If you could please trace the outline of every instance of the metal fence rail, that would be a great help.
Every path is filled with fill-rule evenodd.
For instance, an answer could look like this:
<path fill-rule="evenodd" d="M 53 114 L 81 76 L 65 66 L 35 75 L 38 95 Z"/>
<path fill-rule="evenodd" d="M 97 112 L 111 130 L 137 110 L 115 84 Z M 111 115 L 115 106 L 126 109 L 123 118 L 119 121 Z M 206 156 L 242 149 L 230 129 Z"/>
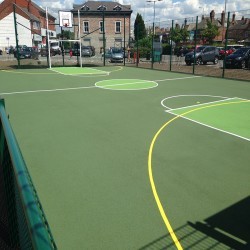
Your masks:
<path fill-rule="evenodd" d="M 9 123 L 9 121 L 5 111 L 4 101 L 2 98 L 0 101 L 0 249 L 57 249 L 56 245 L 54 241 L 47 221 L 37 194 L 26 166 L 14 134 Z"/>

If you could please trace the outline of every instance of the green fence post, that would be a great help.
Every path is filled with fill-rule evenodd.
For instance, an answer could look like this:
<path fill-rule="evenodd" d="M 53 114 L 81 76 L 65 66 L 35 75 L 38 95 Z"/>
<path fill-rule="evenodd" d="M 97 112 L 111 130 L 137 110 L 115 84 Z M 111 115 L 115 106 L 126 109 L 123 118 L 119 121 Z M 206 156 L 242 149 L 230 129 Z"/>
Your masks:
<path fill-rule="evenodd" d="M 196 16 L 196 22 L 195 37 L 195 42 L 194 55 L 193 70 L 193 75 L 195 72 L 196 58 L 196 52 L 197 38 L 198 23 L 198 16 Z"/>
<path fill-rule="evenodd" d="M 172 20 L 171 35 L 170 34 L 171 39 L 170 46 L 170 72 L 172 69 L 172 52 L 173 43 L 172 39 L 173 41 L 172 37 L 173 39 L 173 34 L 174 20 Z"/>
<path fill-rule="evenodd" d="M 223 60 L 223 67 L 222 78 L 224 78 L 225 74 L 225 66 L 226 52 L 228 41 L 228 30 L 230 23 L 230 19 L 229 21 L 230 17 L 230 12 L 228 12 L 227 23 L 226 33 L 225 38 L 225 45 L 224 50 L 225 52 Z"/>
<path fill-rule="evenodd" d="M 20 59 L 19 50 L 18 35 L 17 27 L 16 16 L 16 8 L 15 4 L 13 4 L 14 20 L 15 33 L 16 41 L 16 56 L 18 57 L 16 57 L 18 61 L 18 68 L 20 68 Z"/>

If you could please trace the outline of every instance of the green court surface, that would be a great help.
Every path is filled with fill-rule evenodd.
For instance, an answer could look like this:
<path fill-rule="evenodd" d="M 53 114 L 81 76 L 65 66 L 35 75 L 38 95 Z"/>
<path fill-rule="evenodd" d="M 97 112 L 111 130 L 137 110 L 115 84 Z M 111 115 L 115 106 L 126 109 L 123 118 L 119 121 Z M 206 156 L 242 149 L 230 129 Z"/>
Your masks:
<path fill-rule="evenodd" d="M 18 70 L 0 71 L 0 93 L 5 100 L 6 108 L 10 121 L 43 207 L 58 249 L 122 249 L 223 249 L 248 249 L 250 242 L 249 230 L 250 188 L 250 118 L 250 86 L 249 82 L 195 76 L 191 75 L 135 68 L 110 66 L 90 68 L 58 68 L 35 70 Z"/>

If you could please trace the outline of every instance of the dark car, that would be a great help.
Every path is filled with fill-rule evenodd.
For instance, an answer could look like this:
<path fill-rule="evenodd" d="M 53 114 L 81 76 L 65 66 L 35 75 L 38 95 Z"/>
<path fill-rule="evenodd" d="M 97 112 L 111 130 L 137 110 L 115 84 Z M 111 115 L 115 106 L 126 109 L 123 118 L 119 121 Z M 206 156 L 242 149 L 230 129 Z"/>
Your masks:
<path fill-rule="evenodd" d="M 16 53 L 19 53 L 19 59 L 27 59 L 32 58 L 33 50 L 31 47 L 22 47 L 24 48 L 19 48 L 18 52 L 16 49 L 14 52 L 14 57 L 17 58 L 18 58 L 18 54 Z"/>
<path fill-rule="evenodd" d="M 0 48 L 0 55 L 2 55 L 2 50 Z"/>
<path fill-rule="evenodd" d="M 207 62 L 212 62 L 215 64 L 217 64 L 219 59 L 219 51 L 217 47 L 213 46 L 198 46 L 195 51 L 190 52 L 186 54 L 185 59 L 186 64 L 189 65 L 192 63 L 197 62 L 195 63 L 199 65 L 202 64 L 207 64 Z"/>
<path fill-rule="evenodd" d="M 50 56 L 54 56 L 58 54 L 59 56 L 61 53 L 62 52 L 57 49 L 54 49 L 50 48 Z M 40 51 L 41 56 L 44 57 L 48 55 L 48 48 L 46 47 L 42 47 Z"/>
<path fill-rule="evenodd" d="M 83 46 L 81 50 L 81 52 L 82 56 L 86 56 L 90 57 L 93 56 L 93 52 L 91 48 L 88 46 Z"/>
<path fill-rule="evenodd" d="M 249 68 L 250 66 L 250 47 L 245 47 L 237 50 L 233 53 L 232 54 L 227 56 L 225 60 L 225 67 L 228 68 L 243 68 L 241 69 Z"/>
<path fill-rule="evenodd" d="M 220 59 L 224 59 L 224 57 L 230 55 L 236 51 L 238 49 L 244 46 L 242 45 L 229 45 L 226 47 L 226 51 L 225 48 L 221 48 L 219 49 L 219 53 Z"/>
<path fill-rule="evenodd" d="M 111 59 L 112 53 L 111 55 L 111 50 L 110 49 L 106 49 L 105 52 L 105 59 Z M 102 57 L 104 57 L 104 53 L 102 53 Z"/>
<path fill-rule="evenodd" d="M 178 48 L 176 53 L 177 57 L 182 57 L 186 55 L 186 54 L 190 52 L 190 50 L 186 47 L 182 46 Z"/>
<path fill-rule="evenodd" d="M 92 46 L 84 46 L 87 47 L 92 50 L 92 56 L 95 56 L 95 48 Z"/>

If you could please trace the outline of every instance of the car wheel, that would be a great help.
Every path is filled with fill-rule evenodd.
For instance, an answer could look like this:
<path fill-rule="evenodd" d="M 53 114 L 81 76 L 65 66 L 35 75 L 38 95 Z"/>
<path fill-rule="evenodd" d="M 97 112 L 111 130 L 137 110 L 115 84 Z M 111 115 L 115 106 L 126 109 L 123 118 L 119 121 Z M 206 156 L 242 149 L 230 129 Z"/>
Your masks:
<path fill-rule="evenodd" d="M 202 59 L 201 58 L 197 58 L 196 63 L 197 65 L 201 65 L 202 63 Z"/>
<path fill-rule="evenodd" d="M 213 63 L 215 64 L 218 64 L 219 58 L 217 57 L 216 56 Z"/>
<path fill-rule="evenodd" d="M 191 62 L 186 62 L 186 65 L 190 66 L 191 64 Z"/>
<path fill-rule="evenodd" d="M 203 65 L 206 65 L 208 63 L 205 61 L 204 60 Z"/>

